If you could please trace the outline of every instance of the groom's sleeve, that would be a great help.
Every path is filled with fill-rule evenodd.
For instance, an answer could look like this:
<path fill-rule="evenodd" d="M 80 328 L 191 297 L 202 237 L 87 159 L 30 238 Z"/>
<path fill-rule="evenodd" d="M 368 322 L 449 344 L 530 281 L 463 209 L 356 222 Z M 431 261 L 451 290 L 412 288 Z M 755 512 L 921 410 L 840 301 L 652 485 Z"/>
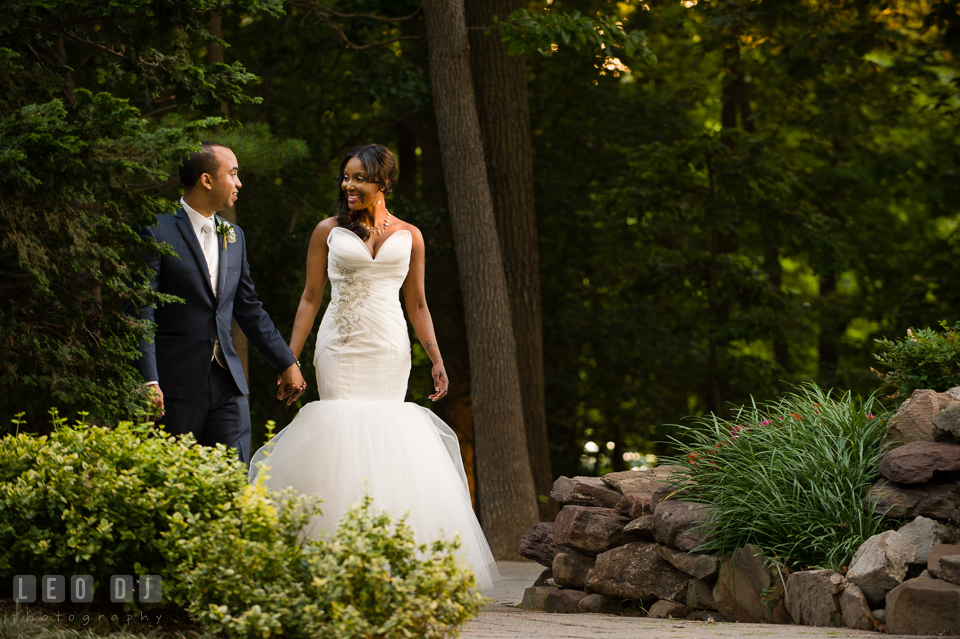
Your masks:
<path fill-rule="evenodd" d="M 247 259 L 245 239 L 241 230 L 235 226 L 242 249 L 242 265 L 240 278 L 234 302 L 234 317 L 247 338 L 263 355 L 271 366 L 282 371 L 295 364 L 297 360 L 265 310 L 256 293 Z"/>
<path fill-rule="evenodd" d="M 141 355 L 133 364 L 147 383 L 157 383 L 159 379 L 156 362 L 156 352 L 155 341 L 143 337 L 137 345 Z M 152 273 L 148 282 L 151 288 L 156 292 L 158 288 L 159 275 L 161 266 L 161 257 L 154 250 L 144 256 L 144 261 Z M 147 306 L 135 310 L 132 314 L 139 319 L 146 320 L 153 324 L 155 320 L 156 306 Z M 140 236 L 157 244 L 157 240 L 151 228 L 139 230 Z"/>

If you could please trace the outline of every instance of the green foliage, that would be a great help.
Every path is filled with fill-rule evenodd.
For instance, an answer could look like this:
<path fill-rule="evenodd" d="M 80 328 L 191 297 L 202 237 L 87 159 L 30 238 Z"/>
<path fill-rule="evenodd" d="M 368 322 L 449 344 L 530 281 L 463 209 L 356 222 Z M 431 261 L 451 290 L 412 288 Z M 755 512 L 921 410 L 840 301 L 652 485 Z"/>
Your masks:
<path fill-rule="evenodd" d="M 659 63 L 616 75 L 589 67 L 563 43 L 553 56 L 527 56 L 541 263 L 547 409 L 556 475 L 589 471 L 586 441 L 623 443 L 615 449 L 665 454 L 669 426 L 688 414 L 728 416 L 729 407 L 776 397 L 786 386 L 811 381 L 868 395 L 878 386 L 871 367 L 876 338 L 957 315 L 960 304 L 957 197 L 957 61 L 940 23 L 924 28 L 929 5 L 906 2 L 774 2 L 700 0 L 696 2 L 617 3 L 616 11 L 626 30 L 642 30 Z M 549 11 L 614 12 L 613 4 L 588 0 L 558 0 Z M 955 15 L 956 6 L 939 5 L 937 10 Z"/>
<path fill-rule="evenodd" d="M 867 488 L 877 478 L 885 423 L 884 409 L 873 396 L 862 402 L 849 393 L 835 394 L 810 384 L 769 403 L 741 407 L 730 419 L 704 418 L 680 427 L 681 438 L 674 441 L 681 455 L 671 460 L 678 468 L 670 477 L 679 484 L 679 499 L 713 505 L 712 532 L 697 551 L 724 554 L 750 543 L 792 568 L 827 567 L 838 570 L 847 565 L 857 548 L 871 536 L 888 528 L 892 524 L 863 503 Z"/>
<path fill-rule="evenodd" d="M 177 546 L 186 540 L 178 522 L 209 523 L 228 515 L 237 494 L 242 493 L 246 484 L 243 464 L 223 448 L 198 447 L 190 436 L 177 439 L 147 424 L 119 423 L 114 430 L 80 423 L 68 425 L 54 413 L 55 430 L 46 436 L 17 433 L 0 438 L 0 546 L 0 571 L 4 574 L 91 574 L 102 591 L 111 574 L 177 574 L 182 561 L 202 559 L 203 555 Z"/>
<path fill-rule="evenodd" d="M 545 56 L 556 50 L 561 43 L 582 50 L 606 57 L 612 56 L 615 48 L 621 48 L 628 57 L 638 56 L 649 64 L 656 64 L 656 55 L 646 47 L 647 37 L 643 31 L 637 30 L 627 31 L 617 16 L 598 14 L 593 17 L 582 15 L 579 10 L 572 13 L 533 13 L 528 9 L 519 9 L 500 22 L 495 15 L 489 34 L 498 32 L 508 44 L 508 51 L 511 55 L 526 54 L 536 51 Z"/>
<path fill-rule="evenodd" d="M 0 417 L 24 408 L 38 429 L 46 406 L 55 403 L 71 414 L 88 409 L 96 420 L 110 423 L 141 412 L 149 404 L 139 376 L 130 364 L 139 342 L 152 328 L 127 316 L 127 308 L 173 301 L 149 289 L 142 255 L 147 248 L 135 231 L 172 207 L 175 166 L 183 156 L 198 148 L 202 132 L 224 120 L 202 115 L 220 115 L 221 104 L 248 102 L 241 88 L 254 77 L 238 63 L 202 65 L 193 61 L 191 48 L 212 38 L 207 31 L 210 10 L 279 13 L 281 6 L 278 0 L 245 0 L 233 3 L 118 0 L 106 4 L 78 1 L 18 3 L 5 8 L 0 17 L 0 243 L 0 289 L 6 303 L 0 311 Z M 182 118 L 161 122 L 142 118 L 143 109 L 158 114 L 178 106 L 197 110 L 188 122 Z"/>
<path fill-rule="evenodd" d="M 483 600 L 474 590 L 473 574 L 458 563 L 459 541 L 439 541 L 429 546 L 414 544 L 411 528 L 375 511 L 369 497 L 348 511 L 331 540 L 301 540 L 301 529 L 320 510 L 315 498 L 268 491 L 262 481 L 248 485 L 245 466 L 223 447 L 198 447 L 191 436 L 174 438 L 147 425 L 122 422 L 113 430 L 78 423 L 70 427 L 54 413 L 55 430 L 48 436 L 20 434 L 0 438 L 0 571 L 4 574 L 92 574 L 100 592 L 111 574 L 159 574 L 164 580 L 164 604 L 182 607 L 209 632 L 232 637 L 327 637 L 347 639 L 374 636 L 386 638 L 455 636 L 460 625 L 476 614 Z"/>
<path fill-rule="evenodd" d="M 154 293 L 145 283 L 148 273 L 141 257 L 146 248 L 133 228 L 151 224 L 155 216 L 170 208 L 169 201 L 157 196 L 151 186 L 165 183 L 171 164 L 196 146 L 197 129 L 216 121 L 202 120 L 183 127 L 150 127 L 125 100 L 77 89 L 73 106 L 59 99 L 18 109 L 0 121 L 0 191 L 4 203 L 0 211 L 0 270 L 4 273 L 3 294 L 10 303 L 0 309 L 0 389 L 0 415 L 11 415 L 16 407 L 23 407 L 36 419 L 51 401 L 73 408 L 96 407 L 96 418 L 117 421 L 122 415 L 138 413 L 146 404 L 146 394 L 135 392 L 143 384 L 130 362 L 137 354 L 137 342 L 150 328 L 128 316 L 124 307 L 170 301 Z"/>
<path fill-rule="evenodd" d="M 896 396 L 907 399 L 916 389 L 931 389 L 942 392 L 960 384 L 960 322 L 951 327 L 945 321 L 941 321 L 942 332 L 929 328 L 916 330 L 908 328 L 906 337 L 892 341 L 885 338 L 875 340 L 885 351 L 874 355 L 878 362 L 890 369 L 886 373 L 877 372 L 880 379 L 888 385 L 896 388 Z"/>

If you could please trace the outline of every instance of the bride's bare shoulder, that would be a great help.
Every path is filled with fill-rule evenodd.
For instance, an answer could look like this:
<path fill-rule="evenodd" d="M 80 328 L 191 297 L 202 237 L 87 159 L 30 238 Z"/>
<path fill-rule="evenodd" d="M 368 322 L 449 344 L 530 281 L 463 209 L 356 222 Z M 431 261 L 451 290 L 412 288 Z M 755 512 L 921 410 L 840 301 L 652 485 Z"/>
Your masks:
<path fill-rule="evenodd" d="M 406 230 L 410 232 L 415 242 L 418 241 L 421 243 L 423 242 L 423 237 L 419 229 L 414 225 L 401 219 L 394 217 L 394 219 L 398 224 L 399 228 L 396 230 Z"/>
<path fill-rule="evenodd" d="M 330 216 L 321 221 L 316 227 L 315 232 L 322 231 L 329 233 L 330 230 L 338 226 L 337 216 Z"/>
<path fill-rule="evenodd" d="M 332 229 L 338 226 L 336 216 L 331 216 L 321 221 L 314 229 L 311 239 L 311 244 L 320 243 L 324 245 Z"/>

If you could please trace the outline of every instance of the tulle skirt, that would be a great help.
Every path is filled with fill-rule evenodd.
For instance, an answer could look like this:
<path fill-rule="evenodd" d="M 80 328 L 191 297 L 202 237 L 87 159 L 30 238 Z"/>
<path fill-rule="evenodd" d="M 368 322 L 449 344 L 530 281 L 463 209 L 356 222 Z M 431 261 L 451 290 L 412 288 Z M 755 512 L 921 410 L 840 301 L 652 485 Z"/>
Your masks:
<path fill-rule="evenodd" d="M 254 455 L 251 463 L 250 480 L 254 482 L 262 461 L 269 467 L 267 484 L 273 491 L 291 487 L 301 493 L 320 496 L 322 515 L 315 518 L 303 534 L 316 539 L 332 533 L 349 506 L 362 500 L 365 491 L 373 500 L 373 506 L 398 518 L 405 515 L 417 542 L 426 544 L 459 534 L 462 541 L 461 560 L 474 571 L 480 591 L 489 590 L 499 577 L 495 562 L 472 508 L 456 435 L 446 424 L 427 409 L 412 403 L 393 401 L 339 400 L 312 401 L 302 409 L 292 422 Z"/>

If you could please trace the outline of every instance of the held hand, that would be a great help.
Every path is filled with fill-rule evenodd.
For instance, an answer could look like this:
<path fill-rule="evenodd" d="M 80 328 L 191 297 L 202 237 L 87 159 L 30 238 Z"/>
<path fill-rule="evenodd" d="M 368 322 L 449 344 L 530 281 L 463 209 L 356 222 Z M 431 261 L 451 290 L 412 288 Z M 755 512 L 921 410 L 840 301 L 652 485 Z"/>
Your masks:
<path fill-rule="evenodd" d="M 433 401 L 438 401 L 447 395 L 449 385 L 449 381 L 444 367 L 442 361 L 433 365 L 432 375 L 434 382 L 436 392 L 428 397 Z"/>
<path fill-rule="evenodd" d="M 278 378 L 278 386 L 280 386 L 277 397 L 280 400 L 287 399 L 288 406 L 298 399 L 306 389 L 306 383 L 303 378 L 298 366 L 295 364 L 284 370 Z"/>
<path fill-rule="evenodd" d="M 157 417 L 163 416 L 165 412 L 164 405 L 164 396 L 158 384 L 152 384 L 146 387 L 151 401 L 157 410 Z"/>

